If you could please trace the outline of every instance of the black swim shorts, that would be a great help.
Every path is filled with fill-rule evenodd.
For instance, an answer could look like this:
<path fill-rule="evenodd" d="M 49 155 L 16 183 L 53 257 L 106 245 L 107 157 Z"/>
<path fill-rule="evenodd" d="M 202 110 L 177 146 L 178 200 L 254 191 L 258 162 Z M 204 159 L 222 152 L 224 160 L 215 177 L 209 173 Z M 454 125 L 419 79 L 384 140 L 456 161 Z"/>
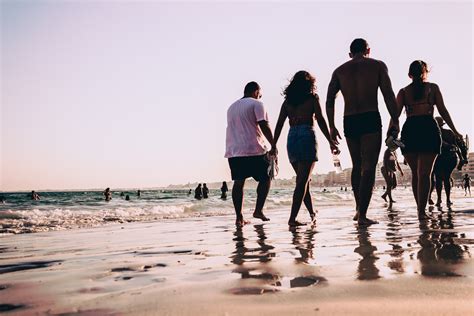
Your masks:
<path fill-rule="evenodd" d="M 352 115 L 344 116 L 344 134 L 346 138 L 358 138 L 366 134 L 370 134 L 380 132 L 382 131 L 382 126 L 380 114 L 377 110 L 374 112 L 368 112 Z"/>
<path fill-rule="evenodd" d="M 228 159 L 229 164 L 231 171 L 232 180 L 245 180 L 246 178 L 253 177 L 257 182 L 264 181 L 269 179 L 268 173 L 269 161 L 266 153 L 265 155 L 256 156 L 240 157 L 233 157 Z"/>

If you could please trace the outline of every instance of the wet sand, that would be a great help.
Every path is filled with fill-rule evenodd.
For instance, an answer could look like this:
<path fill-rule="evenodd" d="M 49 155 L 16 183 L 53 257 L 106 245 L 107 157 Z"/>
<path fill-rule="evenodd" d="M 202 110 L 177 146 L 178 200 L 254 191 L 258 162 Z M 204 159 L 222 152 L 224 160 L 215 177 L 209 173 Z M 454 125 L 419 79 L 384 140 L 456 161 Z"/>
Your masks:
<path fill-rule="evenodd" d="M 279 314 L 364 315 L 376 314 L 395 315 L 472 315 L 474 308 L 474 266 L 471 253 L 474 240 L 474 199 L 457 196 L 452 210 L 432 208 L 433 220 L 420 224 L 416 218 L 416 210 L 408 190 L 393 192 L 399 202 L 390 207 L 379 198 L 380 192 L 375 192 L 369 214 L 381 224 L 359 229 L 351 220 L 354 211 L 350 205 L 319 208 L 317 224 L 290 229 L 285 225 L 289 210 L 283 209 L 266 213 L 272 221 L 263 223 L 255 219 L 243 228 L 235 228 L 232 216 L 189 218 L 148 223 L 132 223 L 87 229 L 7 236 L 0 237 L 0 311 L 21 315 L 42 314 L 95 315 L 275 315 Z M 302 209 L 299 218 L 309 220 L 306 210 Z M 247 206 L 245 215 L 251 214 Z"/>

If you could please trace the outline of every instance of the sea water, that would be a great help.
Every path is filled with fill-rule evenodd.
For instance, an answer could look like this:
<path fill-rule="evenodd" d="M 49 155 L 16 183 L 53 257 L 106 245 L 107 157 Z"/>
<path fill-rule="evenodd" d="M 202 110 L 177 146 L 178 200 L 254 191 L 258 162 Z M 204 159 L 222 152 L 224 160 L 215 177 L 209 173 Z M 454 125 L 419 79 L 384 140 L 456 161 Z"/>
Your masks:
<path fill-rule="evenodd" d="M 0 234 L 23 233 L 97 226 L 109 223 L 117 223 L 160 220 L 162 219 L 235 214 L 230 194 L 227 200 L 221 200 L 220 195 L 220 190 L 210 190 L 208 199 L 198 200 L 194 199 L 194 193 L 188 194 L 188 189 L 176 190 L 158 189 L 156 190 L 142 190 L 139 198 L 135 191 L 114 191 L 112 201 L 105 201 L 102 191 L 60 191 L 38 192 L 41 198 L 39 201 L 32 201 L 29 192 L 14 192 L 0 193 L 6 203 L 0 204 Z M 339 188 L 328 188 L 324 193 L 322 188 L 313 188 L 311 192 L 315 207 L 343 204 L 350 204 L 353 199 L 351 190 L 344 191 Z M 285 208 L 290 209 L 292 200 L 293 188 L 271 189 L 264 208 L 268 210 Z M 244 202 L 244 212 L 247 213 L 255 205 L 256 197 L 255 189 L 248 188 L 245 193 Z M 130 201 L 120 196 L 120 192 L 130 196 Z"/>

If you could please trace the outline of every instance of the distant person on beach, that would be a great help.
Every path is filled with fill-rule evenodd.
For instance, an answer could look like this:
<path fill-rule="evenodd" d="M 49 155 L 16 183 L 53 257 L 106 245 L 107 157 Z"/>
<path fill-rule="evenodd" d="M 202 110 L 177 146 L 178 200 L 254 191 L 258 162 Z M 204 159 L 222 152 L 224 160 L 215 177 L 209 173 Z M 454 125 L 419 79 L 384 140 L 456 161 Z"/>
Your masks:
<path fill-rule="evenodd" d="M 192 189 L 189 189 L 188 194 L 189 195 L 193 194 L 192 193 Z"/>
<path fill-rule="evenodd" d="M 427 80 L 428 68 L 426 63 L 420 60 L 416 60 L 410 64 L 408 76 L 412 79 L 412 83 L 400 90 L 397 96 L 398 106 L 397 120 L 405 106 L 407 117 L 401 133 L 401 140 L 405 146 L 401 150 L 412 172 L 412 187 L 417 206 L 419 220 L 429 219 L 425 212 L 431 189 L 431 175 L 436 157 L 441 153 L 441 133 L 437 123 L 433 117 L 434 106 L 436 105 L 439 113 L 451 129 L 456 137 L 462 137 L 456 129 L 447 109 L 446 108 L 438 85 L 425 81 Z"/>
<path fill-rule="evenodd" d="M 240 99 L 236 101 L 228 108 L 227 115 L 226 144 L 226 151 L 225 156 L 228 160 L 229 165 L 234 183 L 232 190 L 232 198 L 236 214 L 236 225 L 243 225 L 249 223 L 244 220 L 242 212 L 243 202 L 243 192 L 245 181 L 248 177 L 252 177 L 258 182 L 257 191 L 257 199 L 253 217 L 266 221 L 270 220 L 263 213 L 264 204 L 270 188 L 271 180 L 268 173 L 268 168 L 270 165 L 265 142 L 265 137 L 271 145 L 273 142 L 273 135 L 268 122 L 268 115 L 263 103 L 259 100 L 261 97 L 261 90 L 259 85 L 255 82 L 248 82 L 244 89 L 244 96 Z"/>
<path fill-rule="evenodd" d="M 195 196 L 194 194 L 195 199 L 200 200 L 201 200 L 203 196 L 203 192 L 201 184 L 199 183 L 197 187 L 195 189 Z"/>
<path fill-rule="evenodd" d="M 287 140 L 287 146 L 288 156 L 291 164 L 296 173 L 296 182 L 288 225 L 293 226 L 299 226 L 304 224 L 297 221 L 296 219 L 303 201 L 310 215 L 312 223 L 315 221 L 315 213 L 313 207 L 310 191 L 310 177 L 316 161 L 318 161 L 316 136 L 314 126 L 315 118 L 320 129 L 328 141 L 332 152 L 338 152 L 338 148 L 331 139 L 327 125 L 322 113 L 318 95 L 316 94 L 315 79 L 311 74 L 306 71 L 299 71 L 294 76 L 286 88 L 283 92 L 285 99 L 282 105 L 277 123 L 275 129 L 275 135 L 271 154 L 277 154 L 276 146 L 282 130 L 285 121 L 288 117 L 290 128 Z"/>
<path fill-rule="evenodd" d="M 130 201 L 130 196 L 128 194 L 125 196 L 125 200 Z"/>
<path fill-rule="evenodd" d="M 381 172 L 386 182 L 386 192 L 381 196 L 387 203 L 387 195 L 389 198 L 389 203 L 393 203 L 395 202 L 392 197 L 392 190 L 396 188 L 397 184 L 396 171 L 400 171 L 400 172 L 403 177 L 403 172 L 397 159 L 396 151 L 392 152 L 388 147 L 384 152 L 383 165 L 381 168 Z"/>
<path fill-rule="evenodd" d="M 39 200 L 40 200 L 40 196 L 34 191 L 32 191 L 31 194 L 31 200 L 36 200 L 34 201 Z"/>
<path fill-rule="evenodd" d="M 137 197 L 141 197 L 141 192 L 139 189 L 137 192 Z"/>
<path fill-rule="evenodd" d="M 120 197 L 124 197 L 125 196 L 124 192 L 121 192 L 120 195 Z"/>
<path fill-rule="evenodd" d="M 470 176 L 466 173 L 463 178 L 463 187 L 465 191 L 465 196 L 467 195 L 467 191 L 469 191 L 469 196 L 471 196 L 470 186 L 471 180 Z"/>
<path fill-rule="evenodd" d="M 224 199 L 228 199 L 227 198 L 228 187 L 226 181 L 223 181 L 221 189 L 221 199 L 226 200 Z"/>
<path fill-rule="evenodd" d="M 377 97 L 379 87 L 383 95 L 388 110 L 395 123 L 394 127 L 398 126 L 396 113 L 397 105 L 386 65 L 381 61 L 369 58 L 370 49 L 366 40 L 359 38 L 351 42 L 349 55 L 351 60 L 343 64 L 334 71 L 328 88 L 326 104 L 326 108 L 330 129 L 331 136 L 335 143 L 339 143 L 337 139 L 341 138 L 334 121 L 335 99 L 338 92 L 342 92 L 344 99 L 344 132 L 353 166 L 351 179 L 356 205 L 356 214 L 353 219 L 362 225 L 370 225 L 378 222 L 367 218 L 367 212 L 370 202 L 375 179 L 376 167 L 381 148 L 382 136 L 382 126 Z"/>
<path fill-rule="evenodd" d="M 106 188 L 104 192 L 103 191 L 104 198 L 105 196 L 105 201 L 110 201 L 112 198 L 112 194 L 110 190 L 110 188 Z"/>
<path fill-rule="evenodd" d="M 204 200 L 205 199 L 207 199 L 208 198 L 209 190 L 206 183 L 203 183 L 202 192 Z"/>
<path fill-rule="evenodd" d="M 461 152 L 459 148 L 458 139 L 452 130 L 442 128 L 445 124 L 443 118 L 438 116 L 435 119 L 441 132 L 441 138 L 442 142 L 441 147 L 441 154 L 436 158 L 433 171 L 432 180 L 433 178 L 430 194 L 429 204 L 434 204 L 430 197 L 433 190 L 433 182 L 435 183 L 437 198 L 436 206 L 441 206 L 442 200 L 441 196 L 442 194 L 443 182 L 446 195 L 446 204 L 449 208 L 452 204 L 450 197 L 452 182 L 451 174 L 458 164 L 458 159 L 463 160 Z"/>
<path fill-rule="evenodd" d="M 1 204 L 5 204 L 6 202 L 5 198 L 2 196 L 0 198 L 0 202 Z"/>

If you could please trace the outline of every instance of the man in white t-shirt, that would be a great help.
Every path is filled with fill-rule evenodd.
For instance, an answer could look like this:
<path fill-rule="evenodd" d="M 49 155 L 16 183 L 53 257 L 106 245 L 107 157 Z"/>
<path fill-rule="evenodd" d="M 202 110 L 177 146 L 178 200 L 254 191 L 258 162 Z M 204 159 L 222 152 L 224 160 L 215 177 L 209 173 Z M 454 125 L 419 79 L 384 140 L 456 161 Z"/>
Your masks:
<path fill-rule="evenodd" d="M 244 221 L 242 213 L 243 199 L 243 190 L 246 178 L 252 177 L 258 182 L 257 193 L 257 199 L 253 217 L 266 221 L 270 220 L 263 213 L 263 207 L 270 188 L 271 181 L 268 175 L 268 171 L 269 163 L 265 138 L 271 145 L 273 142 L 273 135 L 268 122 L 268 115 L 262 102 L 257 99 L 261 99 L 260 86 L 255 82 L 250 82 L 245 86 L 244 93 L 244 97 L 238 100 L 231 105 L 227 112 L 226 147 L 226 151 L 225 156 L 228 160 L 234 184 L 232 190 L 232 198 L 236 214 L 236 225 L 243 225 L 249 222 Z"/>

